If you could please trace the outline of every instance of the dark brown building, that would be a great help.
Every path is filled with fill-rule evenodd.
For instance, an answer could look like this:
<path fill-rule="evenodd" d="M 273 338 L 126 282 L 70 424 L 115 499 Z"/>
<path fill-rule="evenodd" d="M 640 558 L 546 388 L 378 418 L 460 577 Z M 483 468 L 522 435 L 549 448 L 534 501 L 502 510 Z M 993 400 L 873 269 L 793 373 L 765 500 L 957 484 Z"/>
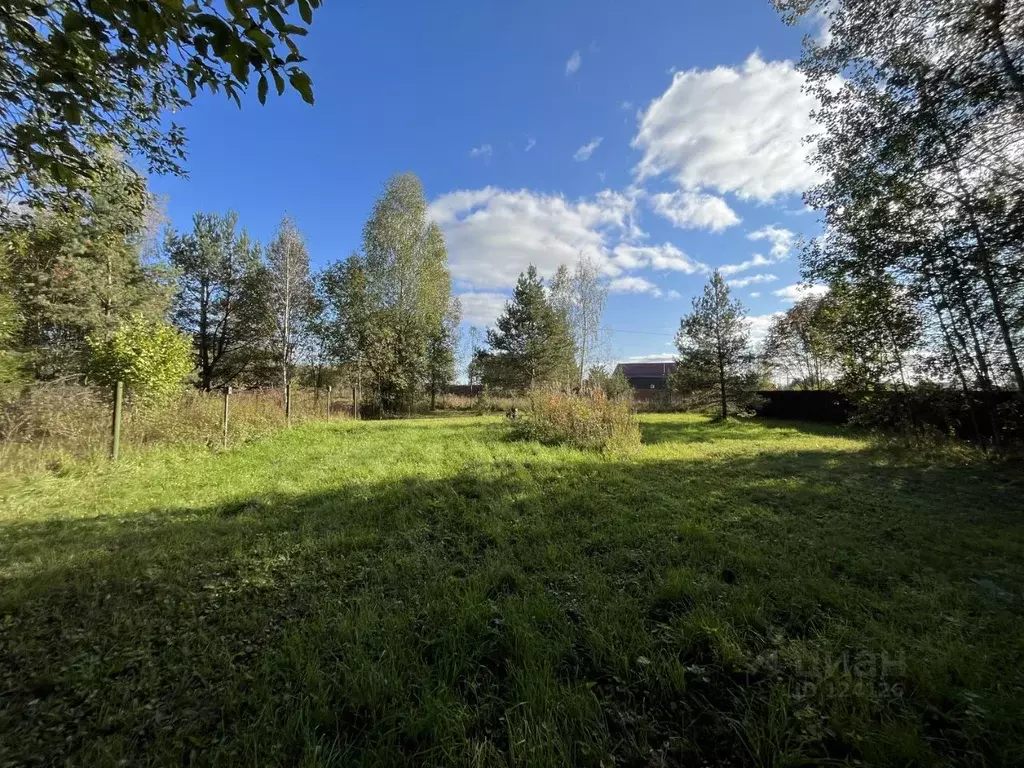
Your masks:
<path fill-rule="evenodd" d="M 616 366 L 615 372 L 621 371 L 632 386 L 634 390 L 663 390 L 668 388 L 668 376 L 675 370 L 676 364 L 672 362 L 658 362 L 656 363 L 623 363 Z"/>

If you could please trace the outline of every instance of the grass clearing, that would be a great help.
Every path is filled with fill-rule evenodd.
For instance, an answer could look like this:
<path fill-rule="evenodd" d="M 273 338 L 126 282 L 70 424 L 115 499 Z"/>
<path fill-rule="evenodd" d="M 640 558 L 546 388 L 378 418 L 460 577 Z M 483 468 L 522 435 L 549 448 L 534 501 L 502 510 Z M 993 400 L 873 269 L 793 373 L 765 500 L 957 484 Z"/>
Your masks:
<path fill-rule="evenodd" d="M 223 454 L 188 446 L 154 449 L 116 465 L 0 482 L 0 765 L 630 765 L 866 763 L 873 764 L 1024 764 L 1024 476 L 1019 469 L 970 459 L 928 460 L 876 448 L 855 434 L 803 425 L 752 421 L 718 424 L 690 415 L 642 416 L 644 447 L 628 459 L 507 440 L 500 417 L 306 424 Z"/>

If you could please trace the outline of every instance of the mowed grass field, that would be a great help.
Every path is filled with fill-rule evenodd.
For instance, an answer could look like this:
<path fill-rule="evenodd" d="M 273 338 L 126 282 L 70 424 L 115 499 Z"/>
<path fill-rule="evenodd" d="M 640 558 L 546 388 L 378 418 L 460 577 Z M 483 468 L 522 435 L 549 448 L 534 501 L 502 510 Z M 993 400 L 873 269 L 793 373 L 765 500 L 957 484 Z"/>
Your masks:
<path fill-rule="evenodd" d="M 615 458 L 507 440 L 500 417 L 305 425 L 220 454 L 197 448 L 157 449 L 114 465 L 75 468 L 61 475 L 0 479 L 0 764 L 288 766 L 428 765 L 617 766 L 861 764 L 876 765 L 1022 765 L 1024 752 L 1024 473 L 1010 465 L 878 448 L 858 436 L 805 425 L 754 421 L 715 425 L 698 415 L 644 416 L 644 447 L 635 457 Z"/>

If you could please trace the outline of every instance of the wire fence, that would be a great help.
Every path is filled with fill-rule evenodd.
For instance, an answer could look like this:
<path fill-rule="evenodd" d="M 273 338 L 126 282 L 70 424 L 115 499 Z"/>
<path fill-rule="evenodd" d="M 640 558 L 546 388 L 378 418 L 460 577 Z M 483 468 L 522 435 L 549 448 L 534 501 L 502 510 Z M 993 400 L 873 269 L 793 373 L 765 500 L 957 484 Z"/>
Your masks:
<path fill-rule="evenodd" d="M 353 416 L 352 392 L 291 386 L 288 399 L 283 388 L 203 392 L 185 389 L 168 403 L 146 408 L 125 401 L 119 422 L 119 440 L 115 441 L 115 388 L 104 389 L 64 383 L 37 383 L 25 389 L 17 400 L 0 410 L 0 470 L 22 472 L 37 469 L 59 469 L 70 461 L 94 460 L 128 454 L 153 445 L 195 444 L 223 447 L 258 438 L 281 428 L 314 420 L 349 419 Z"/>

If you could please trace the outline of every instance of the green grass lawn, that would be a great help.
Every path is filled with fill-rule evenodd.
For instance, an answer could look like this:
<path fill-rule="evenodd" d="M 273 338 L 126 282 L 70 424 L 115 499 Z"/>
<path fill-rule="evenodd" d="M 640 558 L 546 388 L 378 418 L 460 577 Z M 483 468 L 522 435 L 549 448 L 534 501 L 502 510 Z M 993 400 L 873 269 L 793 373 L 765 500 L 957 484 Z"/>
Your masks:
<path fill-rule="evenodd" d="M 811 426 L 751 421 L 716 426 L 697 416 L 645 416 L 643 450 L 627 459 L 505 441 L 501 418 L 471 418 L 306 425 L 220 454 L 197 448 L 157 449 L 112 466 L 74 468 L 62 474 L 0 481 L 0 765 L 589 765 L 1024 764 L 1024 473 L 1005 465 L 892 453 L 856 436 Z"/>

